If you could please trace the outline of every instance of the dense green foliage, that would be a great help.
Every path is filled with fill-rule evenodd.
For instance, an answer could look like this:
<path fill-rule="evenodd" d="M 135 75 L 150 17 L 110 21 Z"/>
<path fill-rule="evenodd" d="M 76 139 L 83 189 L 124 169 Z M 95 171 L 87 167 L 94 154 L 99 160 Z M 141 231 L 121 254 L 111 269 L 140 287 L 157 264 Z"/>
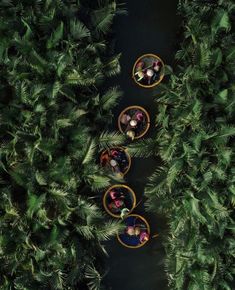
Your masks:
<path fill-rule="evenodd" d="M 92 200 L 95 191 L 108 185 L 111 179 L 96 164 L 97 153 L 102 147 L 122 143 L 123 138 L 115 133 L 100 133 L 111 118 L 110 110 L 116 103 L 121 94 L 117 88 L 111 88 L 106 92 L 102 90 L 103 80 L 120 72 L 119 55 L 115 56 L 109 46 L 109 32 L 115 14 L 124 12 L 111 0 L 96 1 L 62 0 L 0 0 L 0 185 L 0 289 L 6 290 L 13 289 L 29 290 L 40 289 L 99 289 L 101 277 L 104 272 L 102 265 L 102 256 L 106 252 L 101 243 L 116 231 L 118 226 L 116 222 L 104 220 L 102 212 Z"/>
<path fill-rule="evenodd" d="M 129 150 L 134 154 L 140 156 L 149 155 L 150 150 L 162 158 L 162 165 L 150 178 L 146 188 L 147 206 L 151 211 L 163 212 L 169 219 L 169 234 L 165 245 L 167 254 L 166 269 L 168 276 L 170 289 L 204 290 L 223 289 L 228 290 L 232 289 L 234 275 L 235 241 L 234 234 L 235 228 L 234 217 L 235 195 L 235 157 L 234 153 L 235 117 L 235 45 L 234 22 L 235 4 L 230 0 L 206 1 L 192 1 L 182 0 L 179 4 L 179 10 L 182 20 L 183 37 L 179 50 L 176 55 L 177 67 L 176 72 L 171 74 L 170 79 L 167 85 L 162 85 L 162 94 L 156 98 L 158 113 L 156 119 L 157 133 L 155 138 L 131 145 Z"/>

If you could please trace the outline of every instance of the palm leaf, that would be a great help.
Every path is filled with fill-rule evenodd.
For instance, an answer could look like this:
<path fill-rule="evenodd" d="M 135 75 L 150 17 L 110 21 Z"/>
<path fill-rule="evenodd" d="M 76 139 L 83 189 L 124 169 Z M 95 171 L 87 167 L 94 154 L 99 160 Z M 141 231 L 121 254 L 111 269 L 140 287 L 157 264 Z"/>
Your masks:
<path fill-rule="evenodd" d="M 109 132 L 107 131 L 102 133 L 99 138 L 98 143 L 101 148 L 109 148 L 114 146 L 123 145 L 121 144 L 125 143 L 126 138 L 125 135 L 121 134 L 117 132 Z"/>
<path fill-rule="evenodd" d="M 113 6 L 114 5 L 110 4 L 93 11 L 92 16 L 93 27 L 97 30 L 97 32 L 105 34 L 109 31 L 113 22 L 113 19 L 115 15 L 115 11 Z"/>
<path fill-rule="evenodd" d="M 135 143 L 133 143 L 127 146 L 128 152 L 132 157 L 148 157 L 157 155 L 157 149 L 155 140 L 149 138 L 149 139 L 142 140 Z"/>
<path fill-rule="evenodd" d="M 90 186 L 91 186 L 92 190 L 97 191 L 101 189 L 103 189 L 109 186 L 110 182 L 110 178 L 106 176 L 102 175 L 95 174 L 91 174 L 86 177 L 86 179 Z"/>
<path fill-rule="evenodd" d="M 114 87 L 110 89 L 102 96 L 101 95 L 100 102 L 100 107 L 104 110 L 110 110 L 115 106 L 116 106 L 119 100 L 122 95 L 122 92 L 116 87 Z"/>
<path fill-rule="evenodd" d="M 91 138 L 87 141 L 89 142 L 86 144 L 84 155 L 82 160 L 82 164 L 86 164 L 93 160 L 95 158 L 95 154 L 97 149 L 97 145 L 95 141 Z"/>
<path fill-rule="evenodd" d="M 89 280 L 88 284 L 89 290 L 99 290 L 100 288 L 101 280 L 102 278 L 99 272 L 92 266 L 87 266 L 86 269 L 85 273 L 85 277 Z"/>
<path fill-rule="evenodd" d="M 82 39 L 80 38 L 90 37 L 90 32 L 88 28 L 81 22 L 77 19 L 75 20 L 71 20 L 70 23 L 70 30 L 72 35 L 74 39 Z"/>
<path fill-rule="evenodd" d="M 62 38 L 63 37 L 64 29 L 64 24 L 62 21 L 58 26 L 53 32 L 47 42 L 47 48 L 50 49 L 56 46 Z"/>

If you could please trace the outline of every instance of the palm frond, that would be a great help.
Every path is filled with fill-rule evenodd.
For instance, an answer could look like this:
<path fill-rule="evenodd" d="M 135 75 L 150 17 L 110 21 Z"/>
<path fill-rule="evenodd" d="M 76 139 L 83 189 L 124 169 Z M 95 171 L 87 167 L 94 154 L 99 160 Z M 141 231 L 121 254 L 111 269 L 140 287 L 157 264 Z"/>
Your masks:
<path fill-rule="evenodd" d="M 64 31 L 64 24 L 62 21 L 58 26 L 53 32 L 51 35 L 51 36 L 47 41 L 47 48 L 50 49 L 56 46 L 57 44 L 58 46 L 59 41 L 62 39 Z"/>
<path fill-rule="evenodd" d="M 107 111 L 112 109 L 117 104 L 119 100 L 122 95 L 122 92 L 116 87 L 114 87 L 110 89 L 102 96 L 101 95 L 99 106 L 100 104 L 100 108 Z"/>
<path fill-rule="evenodd" d="M 145 157 L 156 156 L 157 154 L 157 149 L 155 140 L 149 138 L 149 139 L 142 140 L 135 143 L 133 143 L 127 146 L 128 152 L 132 157 Z"/>
<path fill-rule="evenodd" d="M 99 290 L 100 288 L 101 280 L 102 278 L 100 274 L 94 267 L 95 266 L 87 266 L 85 273 L 85 277 L 89 280 L 88 284 L 89 290 Z"/>
<path fill-rule="evenodd" d="M 82 164 L 84 164 L 88 163 L 95 158 L 95 154 L 97 149 L 97 145 L 95 141 L 91 138 L 90 139 L 86 145 L 84 154 L 82 162 Z"/>
<path fill-rule="evenodd" d="M 99 138 L 98 143 L 101 148 L 109 148 L 114 146 L 123 145 L 121 144 L 125 143 L 126 139 L 125 135 L 122 134 L 118 132 L 110 132 L 106 131 L 101 134 Z"/>
<path fill-rule="evenodd" d="M 77 19 L 75 20 L 71 20 L 70 23 L 70 28 L 71 34 L 75 40 L 87 37 L 90 37 L 90 32 L 88 28 L 81 22 Z"/>
<path fill-rule="evenodd" d="M 107 188 L 109 186 L 110 182 L 110 178 L 106 176 L 102 175 L 94 174 L 89 174 L 91 175 L 87 175 L 86 179 L 88 184 L 91 186 L 92 190 L 97 191 L 101 189 Z"/>

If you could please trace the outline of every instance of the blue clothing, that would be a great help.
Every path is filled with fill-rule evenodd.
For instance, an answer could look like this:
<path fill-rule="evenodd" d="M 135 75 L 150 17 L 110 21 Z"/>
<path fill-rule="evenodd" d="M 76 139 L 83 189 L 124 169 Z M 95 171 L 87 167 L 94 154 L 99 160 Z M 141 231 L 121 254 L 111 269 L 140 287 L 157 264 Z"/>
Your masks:
<path fill-rule="evenodd" d="M 140 240 L 138 236 L 134 235 L 135 236 L 131 236 L 127 234 L 122 234 L 118 237 L 120 237 L 121 241 L 125 244 L 129 246 L 138 246 L 140 244 Z"/>

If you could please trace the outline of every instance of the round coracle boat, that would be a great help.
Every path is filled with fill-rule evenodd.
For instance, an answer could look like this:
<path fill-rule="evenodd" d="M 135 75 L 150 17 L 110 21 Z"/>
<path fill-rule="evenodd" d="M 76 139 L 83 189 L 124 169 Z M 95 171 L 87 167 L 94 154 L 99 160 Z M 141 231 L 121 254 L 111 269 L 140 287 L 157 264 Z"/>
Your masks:
<path fill-rule="evenodd" d="M 164 76 L 164 64 L 160 57 L 158 55 L 152 54 L 145 54 L 138 58 L 133 67 L 132 76 L 136 84 L 137 84 L 142 87 L 147 88 L 151 88 L 156 86 L 163 80 Z"/>
<path fill-rule="evenodd" d="M 124 109 L 119 116 L 118 121 L 118 125 L 120 132 L 121 132 L 127 135 L 131 140 L 138 139 L 142 137 L 146 134 L 149 129 L 150 125 L 150 117 L 148 113 L 143 107 L 137 106 L 131 106 Z"/>
<path fill-rule="evenodd" d="M 126 185 L 121 184 L 117 184 L 110 187 L 105 193 L 103 199 L 103 205 L 108 214 L 116 218 L 123 218 L 123 217 L 128 215 L 132 212 L 136 205 L 136 196 L 134 192 L 131 188 Z"/>

